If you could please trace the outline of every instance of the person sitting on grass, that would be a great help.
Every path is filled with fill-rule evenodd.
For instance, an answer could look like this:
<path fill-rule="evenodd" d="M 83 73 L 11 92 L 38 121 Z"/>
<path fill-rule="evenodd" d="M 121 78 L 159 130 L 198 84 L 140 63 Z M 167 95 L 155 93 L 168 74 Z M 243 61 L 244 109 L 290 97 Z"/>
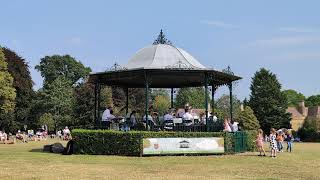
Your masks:
<path fill-rule="evenodd" d="M 269 142 L 270 140 L 271 155 L 272 158 L 276 158 L 277 149 L 276 134 L 276 130 L 273 128 L 271 128 L 270 133 Z"/>
<path fill-rule="evenodd" d="M 7 142 L 7 138 L 8 138 L 7 134 L 3 131 L 4 132 L 0 131 L 0 141 L 4 143 L 5 145 Z"/>
<path fill-rule="evenodd" d="M 256 140 L 256 144 L 257 148 L 258 149 L 260 154 L 258 155 L 261 156 L 262 156 L 262 152 L 263 152 L 263 156 L 267 156 L 266 155 L 263 145 L 264 147 L 263 138 L 263 131 L 264 130 L 260 129 L 259 128 L 258 133 Z"/>
<path fill-rule="evenodd" d="M 66 126 L 64 130 L 63 131 L 63 140 L 67 140 L 71 139 L 71 135 L 70 131 L 67 126 Z"/>
<path fill-rule="evenodd" d="M 22 131 L 18 130 L 18 132 L 16 134 L 16 139 L 17 139 L 23 142 L 23 143 L 27 143 L 26 139 L 24 134 L 20 132 Z"/>

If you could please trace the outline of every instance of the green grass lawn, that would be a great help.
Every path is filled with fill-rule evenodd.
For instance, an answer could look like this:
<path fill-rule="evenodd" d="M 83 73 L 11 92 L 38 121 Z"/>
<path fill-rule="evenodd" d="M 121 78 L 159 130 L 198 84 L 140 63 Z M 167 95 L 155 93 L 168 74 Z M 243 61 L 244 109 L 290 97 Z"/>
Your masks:
<path fill-rule="evenodd" d="M 26 144 L 21 143 L 10 145 L 0 144 L 0 179 L 102 179 L 310 179 L 320 179 L 320 143 L 295 143 L 293 147 L 293 153 L 280 153 L 276 159 L 268 157 L 259 157 L 253 153 L 219 156 L 174 156 L 138 157 L 105 156 L 83 155 L 74 155 L 68 156 L 41 152 L 40 148 L 45 144 L 53 143 L 53 141 L 43 141 L 41 142 L 30 142 Z"/>

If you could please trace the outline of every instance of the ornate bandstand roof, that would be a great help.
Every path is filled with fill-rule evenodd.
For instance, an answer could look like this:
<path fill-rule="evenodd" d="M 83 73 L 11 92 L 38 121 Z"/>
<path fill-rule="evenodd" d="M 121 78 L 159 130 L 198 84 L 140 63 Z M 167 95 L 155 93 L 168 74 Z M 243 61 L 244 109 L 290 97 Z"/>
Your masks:
<path fill-rule="evenodd" d="M 236 76 L 231 73 L 223 72 L 207 68 L 191 55 L 187 52 L 180 48 L 175 47 L 168 39 L 167 41 L 161 29 L 160 34 L 153 44 L 145 47 L 141 49 L 135 54 L 133 56 L 125 66 L 120 66 L 116 63 L 112 68 L 105 72 L 95 73 L 89 75 L 89 82 L 94 83 L 127 87 L 144 87 L 147 80 L 150 87 L 163 88 L 172 88 L 189 87 L 202 86 L 205 84 L 204 80 L 207 76 L 207 83 L 213 86 L 225 85 L 237 80 L 241 79 L 241 77 Z"/>
<path fill-rule="evenodd" d="M 182 49 L 176 47 L 172 45 L 164 44 L 157 44 L 155 45 L 151 45 L 143 48 L 136 53 L 129 61 L 125 67 L 128 69 L 162 69 L 175 68 L 196 69 L 207 69 L 201 63 L 188 53 Z"/>

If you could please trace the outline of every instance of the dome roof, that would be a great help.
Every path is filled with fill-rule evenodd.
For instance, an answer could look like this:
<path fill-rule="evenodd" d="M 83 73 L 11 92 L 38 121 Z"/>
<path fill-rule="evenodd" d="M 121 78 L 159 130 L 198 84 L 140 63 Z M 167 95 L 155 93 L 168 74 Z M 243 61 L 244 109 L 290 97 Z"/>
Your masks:
<path fill-rule="evenodd" d="M 125 67 L 128 69 L 206 69 L 206 67 L 204 66 L 187 52 L 179 48 L 166 44 L 156 44 L 147 46 L 138 51 L 128 62 Z"/>

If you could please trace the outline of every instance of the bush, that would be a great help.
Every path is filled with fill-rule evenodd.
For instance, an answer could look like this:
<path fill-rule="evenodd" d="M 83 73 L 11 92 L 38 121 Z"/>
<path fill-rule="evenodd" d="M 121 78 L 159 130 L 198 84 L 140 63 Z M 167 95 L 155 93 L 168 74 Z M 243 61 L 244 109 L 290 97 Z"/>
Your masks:
<path fill-rule="evenodd" d="M 255 139 L 256 141 L 257 131 L 255 130 L 249 130 L 251 131 L 246 131 L 247 141 L 247 151 L 254 151 L 256 150 L 256 146 Z"/>
<path fill-rule="evenodd" d="M 319 127 L 319 122 L 320 120 L 317 118 L 307 118 L 304 123 L 303 125 L 304 126 L 300 128 L 297 133 L 300 138 L 302 141 L 311 142 L 320 142 L 320 136 Z"/>
<path fill-rule="evenodd" d="M 224 137 L 225 153 L 234 153 L 234 138 L 233 133 L 219 132 L 167 132 L 163 131 L 159 132 L 137 131 L 123 132 L 119 131 L 101 130 L 90 130 L 76 129 L 72 131 L 73 137 L 75 137 L 75 146 L 74 153 L 79 154 L 101 154 L 116 155 L 137 156 L 141 156 L 143 149 L 142 144 L 143 138 L 156 138 L 183 137 L 187 138 L 204 137 Z"/>

